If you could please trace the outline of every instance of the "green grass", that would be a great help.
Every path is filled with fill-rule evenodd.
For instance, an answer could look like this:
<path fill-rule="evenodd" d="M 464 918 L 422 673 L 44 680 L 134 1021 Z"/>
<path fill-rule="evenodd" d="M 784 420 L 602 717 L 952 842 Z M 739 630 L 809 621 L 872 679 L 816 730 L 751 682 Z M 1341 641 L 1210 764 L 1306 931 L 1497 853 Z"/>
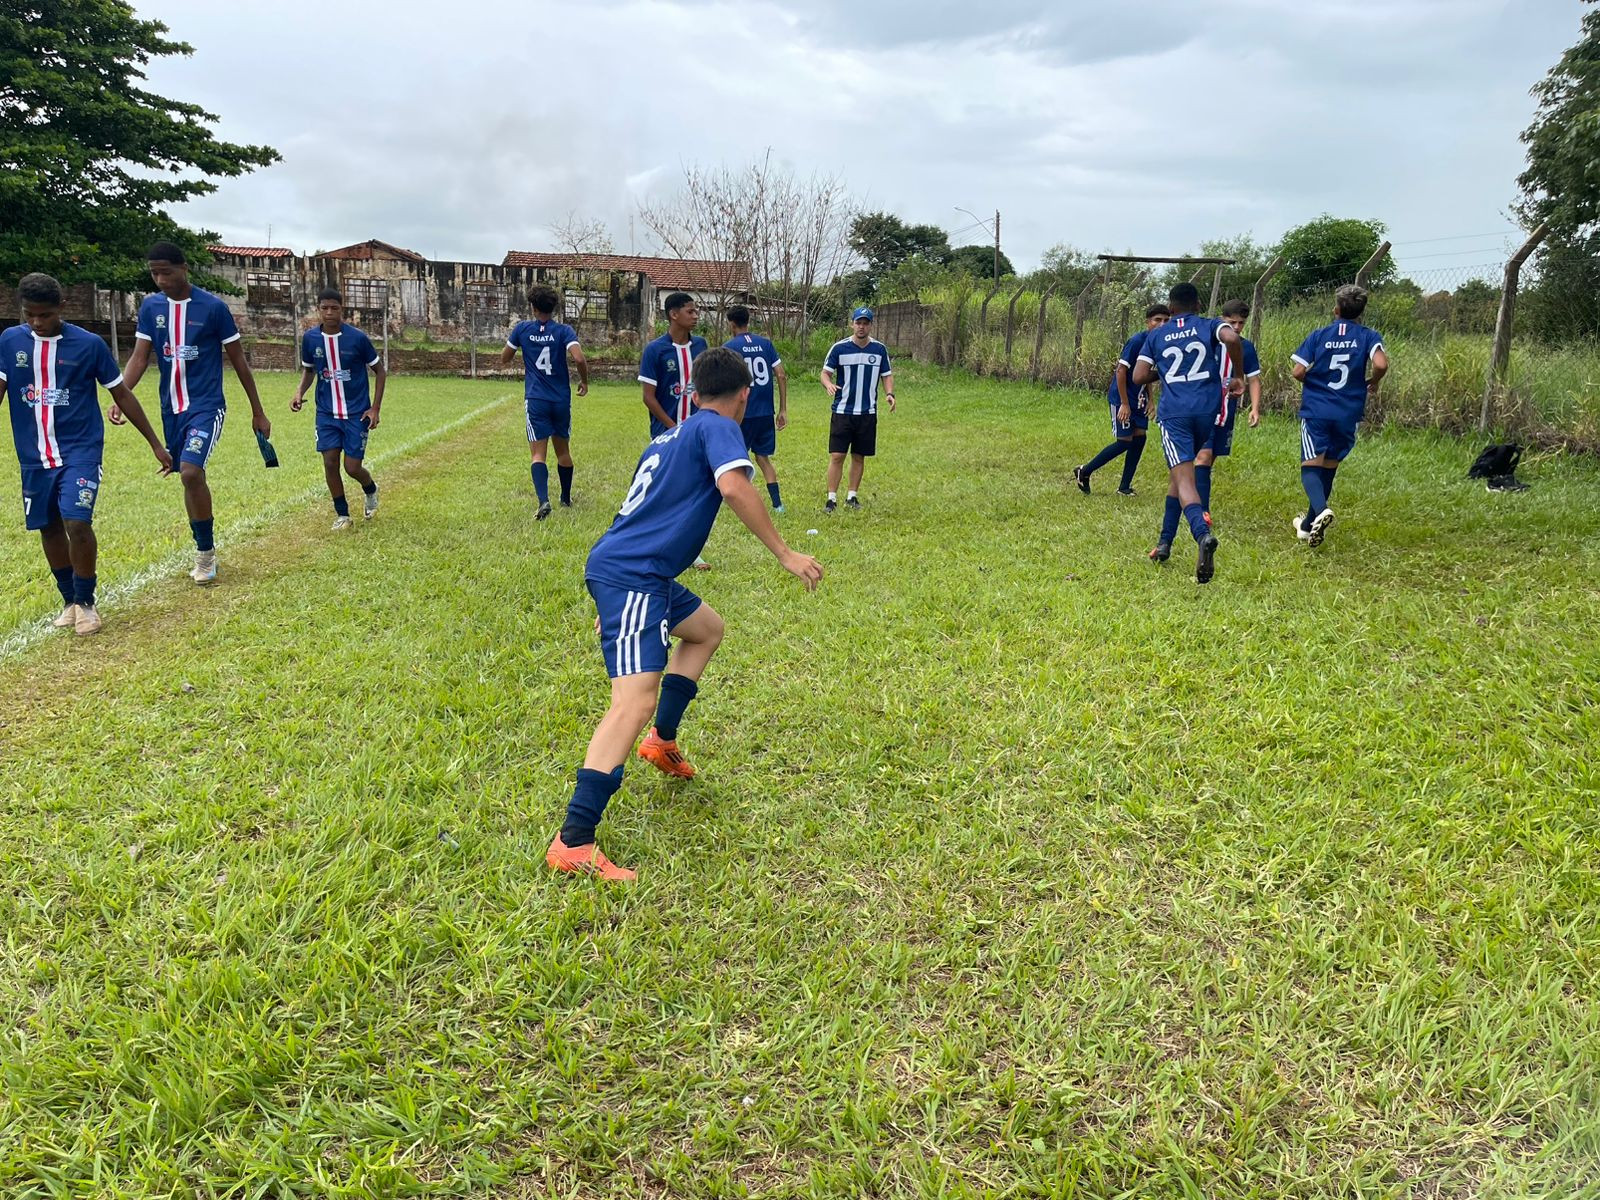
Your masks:
<path fill-rule="evenodd" d="M 634 388 L 601 386 L 576 411 L 579 507 L 534 525 L 518 404 L 505 403 L 386 470 L 379 519 L 336 539 L 323 499 L 293 504 L 249 541 L 226 536 L 243 503 L 221 502 L 223 578 L 208 592 L 166 577 L 107 610 L 99 639 L 54 638 L 0 661 L 0 1193 L 10 1196 L 536 1196 L 1579 1197 L 1600 1195 L 1600 895 L 1595 466 L 1563 457 L 1532 464 L 1530 493 L 1495 497 L 1461 479 L 1472 449 L 1435 435 L 1393 432 L 1364 439 L 1339 479 L 1338 522 L 1318 554 L 1294 542 L 1296 430 L 1269 420 L 1218 473 L 1219 580 L 1197 589 L 1188 545 L 1162 570 L 1145 562 L 1163 491 L 1152 451 L 1135 501 L 1072 491 L 1067 473 L 1107 436 L 1103 401 L 906 367 L 857 514 L 819 514 L 825 411 L 813 388 L 797 390 L 779 452 L 790 508 L 781 528 L 828 565 L 821 591 L 808 596 L 725 514 L 706 551 L 717 569 L 690 582 L 727 618 L 729 632 L 681 735 L 702 775 L 685 787 L 632 768 L 600 835 L 608 853 L 642 873 L 630 890 L 548 875 L 541 858 L 607 693 L 580 567 L 630 478 L 645 426 Z M 1 531 L 8 594 L 48 597 L 19 528 Z M 505 395 L 504 384 L 449 384 L 449 414 Z M 102 515 L 110 575 L 118 531 L 135 513 L 118 490 Z M 396 380 L 393 419 L 428 395 L 443 384 Z M 262 482 L 259 468 L 224 459 L 218 488 Z M 309 426 L 279 450 L 310 461 Z"/>

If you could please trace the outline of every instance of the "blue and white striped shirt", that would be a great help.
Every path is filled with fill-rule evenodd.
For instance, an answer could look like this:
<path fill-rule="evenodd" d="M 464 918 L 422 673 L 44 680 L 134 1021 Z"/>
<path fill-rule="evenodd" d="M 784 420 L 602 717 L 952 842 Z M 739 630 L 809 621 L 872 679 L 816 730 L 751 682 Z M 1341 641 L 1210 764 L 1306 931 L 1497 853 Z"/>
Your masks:
<path fill-rule="evenodd" d="M 887 392 L 892 369 L 888 352 L 884 344 L 874 339 L 861 346 L 852 338 L 836 342 L 828 354 L 824 367 L 832 373 L 839 390 L 835 394 L 832 411 L 837 414 L 863 415 L 876 413 L 878 388 L 881 380 Z"/>

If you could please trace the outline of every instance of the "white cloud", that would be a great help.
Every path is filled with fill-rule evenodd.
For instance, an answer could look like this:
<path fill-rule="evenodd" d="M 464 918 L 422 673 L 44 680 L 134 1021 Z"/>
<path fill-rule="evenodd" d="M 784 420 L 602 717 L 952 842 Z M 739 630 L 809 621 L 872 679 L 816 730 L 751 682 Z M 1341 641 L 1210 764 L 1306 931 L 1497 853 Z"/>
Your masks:
<path fill-rule="evenodd" d="M 1059 240 L 1094 249 L 1181 252 L 1205 238 L 1251 232 L 1264 241 L 1323 211 L 1385 219 L 1396 242 L 1503 229 L 1522 158 L 1517 136 L 1533 110 L 1526 92 L 1578 33 L 1578 0 L 1526 5 L 1504 0 L 1351 0 L 1337 7 L 1278 0 L 1217 5 L 985 2 L 981 5 L 783 0 L 695 5 L 664 2 L 524 4 L 503 0 L 461 7 L 462 20 L 441 20 L 437 5 L 369 0 L 325 6 L 311 22 L 285 22 L 278 4 L 172 0 L 147 10 L 197 47 L 194 58 L 152 64 L 154 88 L 220 113 L 223 137 L 278 146 L 283 164 L 224 184 L 180 215 L 240 242 L 274 241 L 307 251 L 376 236 L 435 256 L 497 261 L 506 249 L 547 246 L 547 223 L 571 210 L 607 221 L 623 250 L 637 199 L 674 186 L 682 163 L 748 162 L 767 151 L 800 171 L 841 171 L 869 204 L 954 229 L 971 223 L 954 209 L 1002 210 L 1006 250 L 1024 267 Z"/>

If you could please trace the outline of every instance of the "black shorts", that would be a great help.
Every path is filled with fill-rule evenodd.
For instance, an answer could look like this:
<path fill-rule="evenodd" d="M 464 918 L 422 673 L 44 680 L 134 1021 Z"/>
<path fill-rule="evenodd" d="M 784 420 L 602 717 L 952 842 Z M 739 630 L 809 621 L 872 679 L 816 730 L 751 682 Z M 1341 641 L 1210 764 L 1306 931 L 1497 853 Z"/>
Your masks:
<path fill-rule="evenodd" d="M 854 414 L 832 413 L 829 440 L 829 453 L 853 452 L 863 457 L 875 456 L 877 424 L 877 414 Z"/>

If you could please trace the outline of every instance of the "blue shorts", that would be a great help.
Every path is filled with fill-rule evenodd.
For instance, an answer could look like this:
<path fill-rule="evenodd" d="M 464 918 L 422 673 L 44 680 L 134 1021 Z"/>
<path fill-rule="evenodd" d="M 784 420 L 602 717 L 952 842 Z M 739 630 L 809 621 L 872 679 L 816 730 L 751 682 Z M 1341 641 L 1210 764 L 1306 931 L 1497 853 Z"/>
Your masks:
<path fill-rule="evenodd" d="M 346 457 L 356 460 L 364 459 L 370 430 L 362 417 L 339 418 L 319 411 L 316 417 L 316 449 L 319 453 L 334 450 L 342 450 Z"/>
<path fill-rule="evenodd" d="M 42 530 L 59 519 L 91 523 L 101 480 L 101 465 L 89 465 L 68 465 L 58 468 L 22 468 L 21 477 L 26 530 Z"/>
<path fill-rule="evenodd" d="M 1213 425 L 1210 436 L 1201 449 L 1210 449 L 1215 457 L 1227 456 L 1231 454 L 1231 448 L 1234 435 L 1234 422 L 1230 420 L 1224 424 Z"/>
<path fill-rule="evenodd" d="M 1177 413 L 1158 417 L 1164 454 L 1169 470 L 1185 462 L 1193 462 L 1198 451 L 1207 444 L 1215 427 L 1216 412 L 1191 414 Z"/>
<path fill-rule="evenodd" d="M 541 441 L 553 436 L 568 441 L 571 435 L 571 402 L 563 404 L 540 398 L 529 398 L 526 403 L 527 433 L 529 442 Z"/>
<path fill-rule="evenodd" d="M 600 620 L 600 638 L 609 676 L 613 678 L 640 673 L 663 671 L 667 665 L 670 632 L 699 608 L 703 600 L 675 581 L 668 581 L 663 591 L 659 581 L 651 581 L 643 591 L 585 578 L 586 585 L 596 605 Z"/>
<path fill-rule="evenodd" d="M 1135 436 L 1135 430 L 1146 431 L 1149 425 L 1147 401 L 1142 399 L 1130 400 L 1130 422 L 1126 425 L 1119 424 L 1117 417 L 1119 402 L 1115 400 L 1109 401 L 1113 437 L 1117 440 L 1124 440 Z"/>
<path fill-rule="evenodd" d="M 1302 461 L 1324 456 L 1331 461 L 1343 461 L 1353 449 L 1357 439 L 1357 424 L 1332 421 L 1301 418 L 1302 446 Z"/>
<path fill-rule="evenodd" d="M 774 455 L 776 448 L 776 427 L 774 414 L 752 417 L 746 416 L 741 423 L 741 428 L 747 448 L 754 454 L 768 456 Z"/>
<path fill-rule="evenodd" d="M 162 413 L 166 449 L 172 456 L 175 471 L 181 463 L 189 463 L 205 469 L 221 435 L 226 411 L 219 408 L 191 409 L 181 414 L 174 414 L 164 407 Z"/>

